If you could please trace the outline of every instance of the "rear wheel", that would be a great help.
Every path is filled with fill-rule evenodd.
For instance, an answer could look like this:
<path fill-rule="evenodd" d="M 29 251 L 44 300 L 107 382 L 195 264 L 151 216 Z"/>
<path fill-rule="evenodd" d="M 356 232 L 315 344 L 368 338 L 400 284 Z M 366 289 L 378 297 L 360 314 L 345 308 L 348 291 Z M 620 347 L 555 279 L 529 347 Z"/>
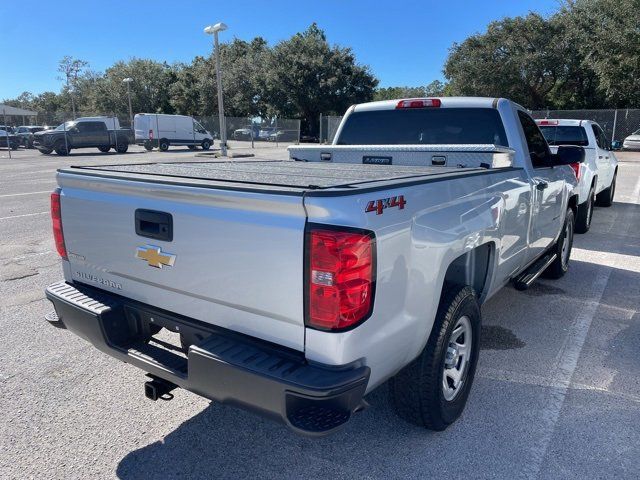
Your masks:
<path fill-rule="evenodd" d="M 568 270 L 569 261 L 573 242 L 573 239 L 575 218 L 573 210 L 569 208 L 566 213 L 565 221 L 564 223 L 562 232 L 558 240 L 552 249 L 552 253 L 556 253 L 556 258 L 544 272 L 545 277 L 553 279 L 560 279 Z"/>
<path fill-rule="evenodd" d="M 211 144 L 210 140 L 206 139 L 204 140 L 203 140 L 201 145 L 203 150 L 209 150 Z"/>
<path fill-rule="evenodd" d="M 472 288 L 445 284 L 435 321 L 427 344 L 419 357 L 408 365 L 389 381 L 391 400 L 399 416 L 412 423 L 434 430 L 444 430 L 460 416 L 464 409 L 474 377 L 479 353 L 481 316 L 477 298 Z"/>
<path fill-rule="evenodd" d="M 57 154 L 63 156 L 67 156 L 70 152 L 70 150 L 64 142 L 61 142 L 56 145 L 54 149 Z"/>
<path fill-rule="evenodd" d="M 188 149 L 191 150 L 195 150 L 196 148 L 196 146 L 194 145 L 188 145 Z"/>
<path fill-rule="evenodd" d="M 144 148 L 148 151 L 152 151 L 154 147 L 153 146 L 150 142 L 145 142 L 144 144 Z"/>
<path fill-rule="evenodd" d="M 593 212 L 593 208 L 595 201 L 595 192 L 593 186 L 589 193 L 587 200 L 578 206 L 578 210 L 576 219 L 575 230 L 576 233 L 586 233 L 590 228 Z"/>
<path fill-rule="evenodd" d="M 39 149 L 40 153 L 47 155 L 52 153 L 52 150 L 50 149 Z"/>
<path fill-rule="evenodd" d="M 168 140 L 166 139 L 161 139 L 159 143 L 159 149 L 162 151 L 167 151 L 169 147 L 170 144 Z"/>
<path fill-rule="evenodd" d="M 116 149 L 117 152 L 123 154 L 121 153 L 126 153 L 128 150 L 128 146 L 129 146 L 127 141 L 120 141 L 117 146 Z"/>
<path fill-rule="evenodd" d="M 105 153 L 109 152 L 111 147 L 107 146 L 101 146 L 97 148 L 100 150 L 98 151 Z"/>
<path fill-rule="evenodd" d="M 613 203 L 615 192 L 617 176 L 617 170 L 612 180 L 611 186 L 601 192 L 596 196 L 596 205 L 603 207 L 610 207 Z"/>

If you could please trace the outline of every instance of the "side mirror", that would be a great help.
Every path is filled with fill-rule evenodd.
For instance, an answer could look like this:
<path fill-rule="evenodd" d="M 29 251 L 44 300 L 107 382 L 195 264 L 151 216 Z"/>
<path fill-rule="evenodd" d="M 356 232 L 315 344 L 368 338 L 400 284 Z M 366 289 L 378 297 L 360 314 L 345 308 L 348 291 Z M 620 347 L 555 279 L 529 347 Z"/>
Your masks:
<path fill-rule="evenodd" d="M 583 147 L 577 146 L 562 145 L 558 147 L 557 153 L 553 157 L 553 165 L 557 166 L 564 165 L 568 165 L 576 163 L 583 163 L 585 159 L 585 151 Z"/>

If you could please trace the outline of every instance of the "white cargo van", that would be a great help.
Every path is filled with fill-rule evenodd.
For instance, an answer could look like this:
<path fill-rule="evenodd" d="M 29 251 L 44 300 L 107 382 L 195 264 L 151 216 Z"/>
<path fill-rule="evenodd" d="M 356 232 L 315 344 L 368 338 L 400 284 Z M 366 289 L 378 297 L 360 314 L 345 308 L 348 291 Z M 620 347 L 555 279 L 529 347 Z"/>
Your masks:
<path fill-rule="evenodd" d="M 204 150 L 208 150 L 213 143 L 213 136 L 196 120 L 190 116 L 144 113 L 135 114 L 134 123 L 136 144 L 142 145 L 149 151 L 156 147 L 163 151 L 167 151 L 170 145 L 188 146 L 191 150 L 200 145 Z"/>

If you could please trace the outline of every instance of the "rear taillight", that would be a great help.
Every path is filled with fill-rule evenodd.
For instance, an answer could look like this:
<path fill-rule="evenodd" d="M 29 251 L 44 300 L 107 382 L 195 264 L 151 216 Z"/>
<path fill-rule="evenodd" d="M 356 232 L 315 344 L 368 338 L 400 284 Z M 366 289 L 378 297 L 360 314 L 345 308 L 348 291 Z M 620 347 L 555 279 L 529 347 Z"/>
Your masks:
<path fill-rule="evenodd" d="M 308 229 L 306 249 L 308 267 L 306 275 L 307 301 L 306 322 L 307 326 L 324 330 L 343 330 L 354 326 L 368 318 L 372 310 L 375 285 L 375 238 L 372 232 L 348 229 L 328 229 L 324 226 Z"/>
<path fill-rule="evenodd" d="M 409 99 L 401 100 L 396 104 L 396 109 L 421 108 L 435 107 L 436 108 L 441 106 L 441 100 L 436 98 L 427 98 L 425 99 Z"/>
<path fill-rule="evenodd" d="M 571 163 L 570 165 L 574 171 L 576 178 L 579 181 L 581 177 L 581 163 Z"/>
<path fill-rule="evenodd" d="M 152 140 L 153 140 L 153 131 L 151 128 L 149 131 L 149 139 Z"/>
<path fill-rule="evenodd" d="M 62 227 L 61 214 L 60 189 L 56 189 L 51 195 L 51 214 L 54 239 L 57 251 L 62 258 L 66 259 L 67 255 Z"/>

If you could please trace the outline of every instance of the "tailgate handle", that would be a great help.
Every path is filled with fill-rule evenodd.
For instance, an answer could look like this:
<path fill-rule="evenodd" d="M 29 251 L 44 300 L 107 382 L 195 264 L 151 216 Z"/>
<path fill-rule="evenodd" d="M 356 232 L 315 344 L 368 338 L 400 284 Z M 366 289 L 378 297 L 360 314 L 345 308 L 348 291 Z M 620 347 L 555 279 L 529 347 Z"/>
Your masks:
<path fill-rule="evenodd" d="M 157 211 L 142 209 L 135 210 L 135 228 L 136 234 L 141 236 L 170 242 L 173 238 L 173 226 L 172 215 L 168 213 Z"/>

